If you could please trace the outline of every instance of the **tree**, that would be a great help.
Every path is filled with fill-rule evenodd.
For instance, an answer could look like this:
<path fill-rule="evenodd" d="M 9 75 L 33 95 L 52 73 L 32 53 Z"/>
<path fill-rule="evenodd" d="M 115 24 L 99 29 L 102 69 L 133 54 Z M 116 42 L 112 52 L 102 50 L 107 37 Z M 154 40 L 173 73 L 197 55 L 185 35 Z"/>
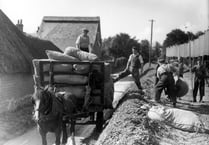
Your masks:
<path fill-rule="evenodd" d="M 148 40 L 141 40 L 140 45 L 141 43 L 141 50 L 144 61 L 144 62 L 148 62 L 149 60 L 149 49 L 150 45 Z"/>
<path fill-rule="evenodd" d="M 179 29 L 175 29 L 173 30 L 169 33 L 168 33 L 166 38 L 163 43 L 164 48 L 165 47 L 169 47 L 169 46 L 182 44 L 186 42 L 188 42 L 188 37 L 186 33 Z"/>
<path fill-rule="evenodd" d="M 191 32 L 187 32 L 187 36 L 189 40 L 193 40 L 198 38 L 198 36 L 197 36 Z"/>
<path fill-rule="evenodd" d="M 101 54 L 102 58 L 105 59 L 110 59 L 111 57 L 109 50 L 111 46 L 113 39 L 113 37 L 109 37 L 107 38 L 102 41 Z"/>
<path fill-rule="evenodd" d="M 131 38 L 128 34 L 123 33 L 119 33 L 121 34 L 117 34 L 114 38 L 113 36 L 113 39 L 111 43 L 111 47 L 109 49 L 110 53 L 115 57 L 120 57 L 124 56 L 124 57 L 128 58 L 129 56 L 132 52 L 132 47 L 135 46 L 139 48 L 140 47 L 140 43 L 134 38 L 136 37 Z"/>
<path fill-rule="evenodd" d="M 183 31 L 179 29 L 175 29 L 173 30 L 169 33 L 168 33 L 166 38 L 163 43 L 163 47 L 165 48 L 170 46 L 184 44 L 182 43 L 187 43 L 189 40 L 193 40 L 197 38 L 198 37 L 191 32 L 188 32 L 186 33 Z"/>
<path fill-rule="evenodd" d="M 163 51 L 162 48 L 161 44 L 158 42 L 156 42 L 154 47 L 153 54 L 153 58 L 157 59 L 157 58 L 161 56 L 163 52 L 161 51 Z"/>
<path fill-rule="evenodd" d="M 195 33 L 195 35 L 197 38 L 205 33 L 201 31 L 197 31 L 199 32 Z"/>

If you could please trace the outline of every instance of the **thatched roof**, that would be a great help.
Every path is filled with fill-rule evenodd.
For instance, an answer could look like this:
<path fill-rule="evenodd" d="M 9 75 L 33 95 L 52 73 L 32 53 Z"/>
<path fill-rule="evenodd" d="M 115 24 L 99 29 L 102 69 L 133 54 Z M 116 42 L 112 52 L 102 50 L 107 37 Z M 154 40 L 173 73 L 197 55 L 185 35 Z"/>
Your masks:
<path fill-rule="evenodd" d="M 82 32 L 82 28 L 87 28 L 89 31 L 88 36 L 89 34 L 90 39 L 93 44 L 96 55 L 97 54 L 101 53 L 100 52 L 101 36 L 100 23 L 100 18 L 98 17 L 59 17 L 47 16 L 43 18 L 42 23 L 38 32 L 39 37 L 48 40 L 52 41 L 53 43 L 63 51 L 66 47 L 71 46 L 75 47 L 75 43 L 77 38 Z"/>
<path fill-rule="evenodd" d="M 19 30 L 10 20 L 0 9 L 0 73 L 9 73 L 26 72 L 30 72 L 32 69 L 32 59 L 37 58 L 46 58 L 45 49 L 58 50 L 59 50 L 57 47 L 50 42 L 29 36 Z"/>

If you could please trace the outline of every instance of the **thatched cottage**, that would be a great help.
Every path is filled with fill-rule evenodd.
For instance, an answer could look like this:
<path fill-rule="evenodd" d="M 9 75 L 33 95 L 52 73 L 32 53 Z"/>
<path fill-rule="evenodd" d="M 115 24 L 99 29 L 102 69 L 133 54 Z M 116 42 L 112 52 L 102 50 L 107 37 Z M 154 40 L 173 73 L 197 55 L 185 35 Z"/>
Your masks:
<path fill-rule="evenodd" d="M 5 14 L 0 9 L 0 73 L 14 73 L 31 72 L 32 68 L 32 59 L 37 58 L 47 58 L 45 51 L 47 49 L 59 51 L 59 49 L 52 43 L 48 41 L 33 37 L 23 32 L 23 28 L 22 19 L 20 22 L 18 19 L 18 24 L 15 26 Z M 21 26 L 21 30 L 19 27 L 17 26 Z"/>
<path fill-rule="evenodd" d="M 89 35 L 91 43 L 93 44 L 93 53 L 94 53 L 100 56 L 101 50 L 101 44 L 102 42 L 101 37 L 100 18 L 98 17 L 63 17 L 45 16 L 42 21 L 41 25 L 38 31 L 38 36 L 43 39 L 49 40 L 52 42 L 59 48 L 60 48 L 63 52 L 66 47 L 70 46 L 75 47 L 75 43 L 77 38 L 82 32 L 82 28 L 87 28 L 89 31 L 88 35 Z"/>

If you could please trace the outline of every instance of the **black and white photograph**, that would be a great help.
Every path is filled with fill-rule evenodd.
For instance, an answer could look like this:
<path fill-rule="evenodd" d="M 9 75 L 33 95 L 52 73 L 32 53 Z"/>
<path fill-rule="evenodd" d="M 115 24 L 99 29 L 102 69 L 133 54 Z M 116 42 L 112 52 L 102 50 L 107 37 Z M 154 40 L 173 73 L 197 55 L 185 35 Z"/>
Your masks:
<path fill-rule="evenodd" d="M 0 0 L 0 145 L 209 145 L 209 0 L 204 0 Z"/>

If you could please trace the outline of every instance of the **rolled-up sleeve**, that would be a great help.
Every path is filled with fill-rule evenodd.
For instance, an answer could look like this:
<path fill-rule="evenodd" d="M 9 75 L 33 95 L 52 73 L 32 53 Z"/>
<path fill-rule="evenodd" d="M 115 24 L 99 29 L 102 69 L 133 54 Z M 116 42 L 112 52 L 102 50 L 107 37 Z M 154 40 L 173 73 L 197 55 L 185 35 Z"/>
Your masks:
<path fill-rule="evenodd" d="M 76 42 L 77 45 L 80 44 L 80 36 L 78 36 Z"/>

